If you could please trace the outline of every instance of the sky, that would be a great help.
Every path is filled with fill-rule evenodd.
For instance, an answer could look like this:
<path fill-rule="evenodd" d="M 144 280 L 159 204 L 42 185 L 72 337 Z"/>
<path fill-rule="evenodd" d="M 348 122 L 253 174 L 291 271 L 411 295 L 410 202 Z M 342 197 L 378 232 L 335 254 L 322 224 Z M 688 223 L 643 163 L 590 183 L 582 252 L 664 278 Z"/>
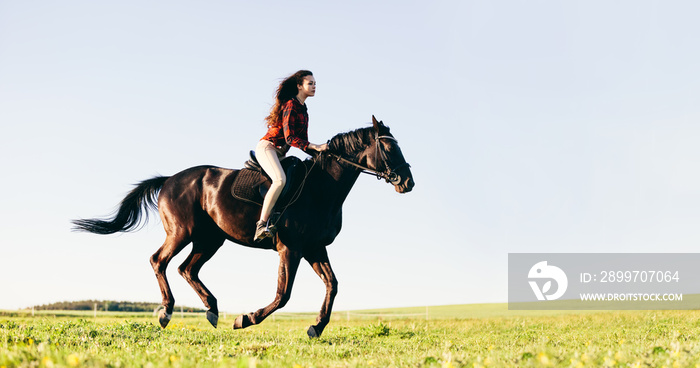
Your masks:
<path fill-rule="evenodd" d="M 375 1 L 118 1 L 0 1 L 0 236 L 0 309 L 18 309 L 52 302 L 91 299 L 160 302 L 161 296 L 148 259 L 164 241 L 164 232 L 156 214 L 140 232 L 108 236 L 71 232 L 70 219 L 108 216 L 135 183 L 157 175 L 172 175 L 191 166 L 206 164 L 239 169 L 265 131 L 263 120 L 272 105 L 274 91 L 281 79 L 300 69 L 312 70 L 318 83 L 316 96 L 307 100 L 310 116 L 309 141 L 320 144 L 338 133 L 368 126 L 373 114 L 391 128 L 411 166 L 416 186 L 410 194 L 397 194 L 389 184 L 362 175 L 345 203 L 343 231 L 327 250 L 340 284 L 334 310 L 496 302 L 507 302 L 508 253 L 698 252 L 700 248 L 700 47 L 699 3 L 692 1 Z M 218 299 L 221 311 L 251 312 L 274 300 L 278 261 L 276 252 L 246 248 L 227 242 L 201 271 L 201 278 Z M 323 301 L 325 286 L 305 262 L 300 267 L 290 301 L 282 311 L 318 311 Z M 168 274 L 177 304 L 202 307 L 200 299 L 176 271 L 189 252 L 188 247 L 171 262 Z"/>

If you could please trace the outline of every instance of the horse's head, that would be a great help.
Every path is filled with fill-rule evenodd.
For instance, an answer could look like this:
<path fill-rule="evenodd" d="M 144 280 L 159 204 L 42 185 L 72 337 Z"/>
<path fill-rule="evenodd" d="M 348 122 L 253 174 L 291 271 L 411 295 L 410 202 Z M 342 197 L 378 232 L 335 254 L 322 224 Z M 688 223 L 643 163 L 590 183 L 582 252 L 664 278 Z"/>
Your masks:
<path fill-rule="evenodd" d="M 409 165 L 404 158 L 397 141 L 390 132 L 389 128 L 373 116 L 373 127 L 362 128 L 350 132 L 338 134 L 329 141 L 329 151 L 327 157 L 332 158 L 348 166 L 352 166 L 362 172 L 375 175 L 380 179 L 384 179 L 395 186 L 396 191 L 400 193 L 406 193 L 411 191 L 415 185 Z"/>
<path fill-rule="evenodd" d="M 379 177 L 386 179 L 386 181 L 394 185 L 396 191 L 400 193 L 406 193 L 411 191 L 415 185 L 410 168 L 404 157 L 397 141 L 390 132 L 389 128 L 372 116 L 374 131 L 374 137 L 373 144 L 368 145 L 364 153 L 366 157 L 366 163 L 369 168 L 377 172 Z"/>

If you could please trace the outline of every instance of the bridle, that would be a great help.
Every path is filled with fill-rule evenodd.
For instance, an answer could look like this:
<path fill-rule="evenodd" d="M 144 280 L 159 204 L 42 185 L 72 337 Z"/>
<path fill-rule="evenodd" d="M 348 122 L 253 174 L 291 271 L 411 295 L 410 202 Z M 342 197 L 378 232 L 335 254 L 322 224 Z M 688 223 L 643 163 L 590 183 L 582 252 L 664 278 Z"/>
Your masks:
<path fill-rule="evenodd" d="M 386 154 L 382 148 L 380 143 L 380 139 L 388 139 L 398 143 L 398 142 L 394 137 L 385 135 L 380 136 L 377 132 L 375 136 L 376 148 L 375 167 L 379 167 L 379 161 L 381 158 L 384 168 L 385 166 L 385 171 L 381 171 L 367 167 L 336 154 L 330 153 L 331 156 L 335 157 L 337 161 L 343 162 L 360 169 L 362 173 L 368 174 L 376 176 L 378 180 L 385 179 L 387 183 L 395 185 L 399 184 L 401 181 L 401 176 L 396 173 L 396 171 L 404 167 L 412 167 L 406 162 L 405 162 L 393 168 L 390 168 L 387 162 Z"/>

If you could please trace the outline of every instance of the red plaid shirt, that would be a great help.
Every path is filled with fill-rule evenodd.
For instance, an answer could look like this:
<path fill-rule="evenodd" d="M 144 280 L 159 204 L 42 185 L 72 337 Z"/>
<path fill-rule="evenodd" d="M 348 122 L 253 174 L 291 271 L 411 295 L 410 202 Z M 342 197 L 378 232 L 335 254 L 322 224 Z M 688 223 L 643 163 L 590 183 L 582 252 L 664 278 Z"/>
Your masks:
<path fill-rule="evenodd" d="M 262 139 L 270 141 L 277 147 L 282 147 L 286 144 L 306 151 L 309 144 L 308 139 L 308 115 L 306 105 L 299 102 L 297 98 L 293 98 L 284 104 L 282 112 L 282 127 L 277 126 L 269 127 L 267 133 Z"/>

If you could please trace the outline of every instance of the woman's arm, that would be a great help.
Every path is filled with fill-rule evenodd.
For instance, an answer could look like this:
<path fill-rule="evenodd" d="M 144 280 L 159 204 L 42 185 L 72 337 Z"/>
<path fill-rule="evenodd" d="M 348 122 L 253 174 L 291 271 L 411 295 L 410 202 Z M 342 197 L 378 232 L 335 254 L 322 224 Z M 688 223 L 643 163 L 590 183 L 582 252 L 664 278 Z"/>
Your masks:
<path fill-rule="evenodd" d="M 282 122 L 285 140 L 288 145 L 296 147 L 305 151 L 309 147 L 310 143 L 308 141 L 308 126 L 302 121 L 303 117 L 300 117 L 298 113 L 294 109 L 293 103 L 291 100 L 285 104 L 282 114 Z"/>

